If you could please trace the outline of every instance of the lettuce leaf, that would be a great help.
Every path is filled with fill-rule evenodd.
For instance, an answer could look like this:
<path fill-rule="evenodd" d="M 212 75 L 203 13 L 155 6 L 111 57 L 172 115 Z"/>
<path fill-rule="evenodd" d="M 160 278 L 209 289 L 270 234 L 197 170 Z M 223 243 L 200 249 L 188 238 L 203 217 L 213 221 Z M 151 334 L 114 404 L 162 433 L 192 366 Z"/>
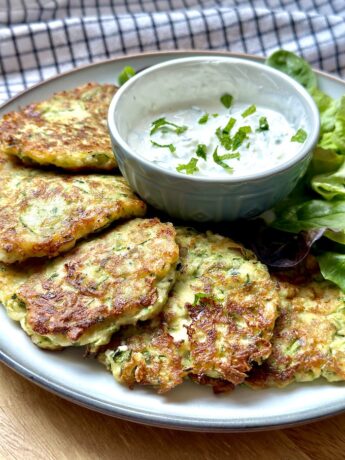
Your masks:
<path fill-rule="evenodd" d="M 333 131 L 335 126 L 335 116 L 339 109 L 342 100 L 336 100 L 324 93 L 318 88 L 314 88 L 310 93 L 318 107 L 320 113 L 321 129 L 320 134 L 322 135 L 323 133 Z"/>
<path fill-rule="evenodd" d="M 329 110 L 335 110 L 335 113 L 337 109 L 334 109 L 334 104 L 335 100 L 333 99 L 328 95 L 319 89 L 320 88 L 314 87 L 310 92 L 319 110 L 320 114 L 322 114 Z M 326 131 L 328 130 L 332 130 L 330 129 L 326 129 Z M 329 118 L 331 117 L 326 117 Z"/>
<path fill-rule="evenodd" d="M 313 189 L 327 200 L 331 200 L 335 198 L 341 198 L 345 200 L 345 156 L 344 161 L 341 167 L 334 173 L 330 173 L 318 175 L 312 178 L 311 185 Z"/>
<path fill-rule="evenodd" d="M 344 161 L 345 157 L 333 150 L 327 150 L 317 147 L 314 151 L 310 165 L 307 172 L 307 176 L 311 179 L 316 175 L 331 173 L 337 171 Z"/>
<path fill-rule="evenodd" d="M 321 118 L 322 134 L 319 140 L 318 146 L 326 150 L 334 150 L 345 155 L 345 95 L 341 99 L 332 103 L 331 107 L 324 112 L 320 114 Z"/>
<path fill-rule="evenodd" d="M 317 257 L 322 275 L 327 279 L 337 284 L 345 292 L 345 96 L 336 100 L 326 94 L 318 88 L 316 76 L 307 62 L 292 53 L 280 49 L 267 59 L 267 64 L 289 75 L 305 87 L 313 98 L 320 112 L 321 129 L 318 145 L 313 154 L 312 160 L 305 176 L 297 185 L 289 197 L 277 205 L 274 211 L 276 217 L 271 225 L 278 230 L 297 234 L 295 238 L 299 238 L 302 232 L 317 232 L 315 240 L 310 240 L 312 245 L 318 239 L 314 252 Z M 288 258 L 285 251 L 276 252 L 277 258 L 276 263 L 281 263 L 290 259 L 297 260 L 301 248 L 290 244 L 285 248 L 289 251 Z M 295 251 L 296 255 L 290 254 L 291 249 Z M 286 240 L 282 235 L 281 240 Z"/>
<path fill-rule="evenodd" d="M 345 200 L 339 200 L 327 201 L 313 199 L 315 200 L 304 201 L 302 198 L 295 203 L 289 206 L 280 206 L 276 212 L 277 216 L 273 223 L 273 227 L 287 232 L 298 233 L 302 231 L 325 228 L 326 230 L 324 235 L 334 241 L 345 244 Z"/>
<path fill-rule="evenodd" d="M 317 78 L 309 64 L 302 58 L 298 56 L 291 52 L 284 50 L 278 50 L 268 57 L 266 61 L 266 64 L 272 67 L 285 73 L 293 78 L 297 81 L 309 91 L 311 91 L 317 88 Z"/>
<path fill-rule="evenodd" d="M 320 255 L 316 256 L 320 267 L 320 270 L 324 278 L 333 282 L 339 286 L 341 290 L 345 292 L 345 254 L 339 253 L 329 252 L 325 252 Z"/>

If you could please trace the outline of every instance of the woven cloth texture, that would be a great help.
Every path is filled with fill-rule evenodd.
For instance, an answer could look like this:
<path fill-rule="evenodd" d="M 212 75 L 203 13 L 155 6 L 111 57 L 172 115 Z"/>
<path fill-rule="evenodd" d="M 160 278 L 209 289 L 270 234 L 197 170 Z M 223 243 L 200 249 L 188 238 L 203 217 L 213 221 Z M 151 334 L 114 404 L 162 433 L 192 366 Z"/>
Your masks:
<path fill-rule="evenodd" d="M 310 62 L 312 66 L 345 78 L 345 0 L 278 0 L 123 0 L 0 0 L 0 103 L 41 80 L 81 65 L 117 56 L 145 51 L 178 49 L 225 50 L 266 56 L 280 47 L 297 53 Z"/>

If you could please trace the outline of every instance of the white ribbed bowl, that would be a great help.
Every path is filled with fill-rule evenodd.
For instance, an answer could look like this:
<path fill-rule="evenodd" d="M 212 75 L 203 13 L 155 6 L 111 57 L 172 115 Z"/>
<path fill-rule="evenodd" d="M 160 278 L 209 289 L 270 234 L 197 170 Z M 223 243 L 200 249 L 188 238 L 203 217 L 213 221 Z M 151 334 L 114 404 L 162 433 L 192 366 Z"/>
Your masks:
<path fill-rule="evenodd" d="M 305 89 L 288 76 L 260 63 L 229 57 L 206 56 L 173 60 L 149 68 L 128 81 L 115 95 L 109 108 L 108 123 L 113 147 L 121 172 L 135 191 L 146 201 L 155 207 L 183 220 L 208 221 L 226 221 L 258 215 L 286 196 L 305 172 L 311 157 L 311 153 L 317 142 L 319 134 L 319 114 L 316 105 Z M 127 141 L 128 135 L 142 117 L 154 106 L 157 113 L 162 112 L 168 107 L 180 103 L 195 105 L 195 93 L 204 99 L 208 97 L 212 100 L 219 99 L 224 92 L 232 93 L 238 101 L 265 106 L 280 112 L 289 120 L 303 120 L 309 136 L 294 157 L 276 166 L 254 175 L 220 178 L 209 178 L 185 175 L 170 171 L 150 162 L 129 146 Z M 176 94 L 184 94 L 184 100 L 176 101 Z M 194 92 L 188 91 L 194 84 Z M 222 84 L 214 84 L 220 80 Z"/>

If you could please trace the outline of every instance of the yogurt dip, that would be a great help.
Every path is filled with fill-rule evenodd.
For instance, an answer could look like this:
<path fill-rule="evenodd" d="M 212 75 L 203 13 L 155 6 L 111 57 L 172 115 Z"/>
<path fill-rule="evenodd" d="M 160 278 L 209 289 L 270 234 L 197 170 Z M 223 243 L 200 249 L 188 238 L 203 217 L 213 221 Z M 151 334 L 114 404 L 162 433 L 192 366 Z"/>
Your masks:
<path fill-rule="evenodd" d="M 307 134 L 301 126 L 294 126 L 280 113 L 269 108 L 233 101 L 231 94 L 224 94 L 219 101 L 198 106 L 177 109 L 144 117 L 128 135 L 127 142 L 139 155 L 165 169 L 186 174 L 205 177 L 229 177 L 250 176 L 269 169 L 290 159 L 300 150 L 302 143 L 306 140 Z"/>

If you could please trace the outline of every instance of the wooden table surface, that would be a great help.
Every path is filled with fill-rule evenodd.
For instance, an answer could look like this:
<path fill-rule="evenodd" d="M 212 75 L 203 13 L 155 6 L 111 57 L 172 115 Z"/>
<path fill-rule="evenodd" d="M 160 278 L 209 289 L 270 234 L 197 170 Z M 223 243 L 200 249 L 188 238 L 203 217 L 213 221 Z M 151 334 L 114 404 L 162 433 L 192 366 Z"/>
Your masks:
<path fill-rule="evenodd" d="M 241 459 L 328 460 L 345 459 L 345 414 L 301 427 L 265 432 L 229 434 L 213 434 L 184 432 L 150 427 L 123 421 L 93 412 L 66 401 L 38 387 L 1 364 L 0 369 L 0 459 L 48 460 L 53 459 L 90 459 L 135 460 L 162 459 L 166 460 Z"/>

